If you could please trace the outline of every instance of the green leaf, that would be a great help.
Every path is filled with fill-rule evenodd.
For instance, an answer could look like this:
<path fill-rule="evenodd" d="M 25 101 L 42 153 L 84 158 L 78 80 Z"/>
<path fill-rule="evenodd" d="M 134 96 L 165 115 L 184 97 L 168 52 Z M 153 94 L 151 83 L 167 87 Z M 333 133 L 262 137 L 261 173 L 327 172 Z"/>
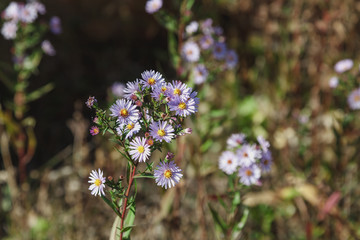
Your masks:
<path fill-rule="evenodd" d="M 107 205 L 109 205 L 118 216 L 120 217 L 120 214 L 117 209 L 117 206 L 111 201 L 104 196 L 101 196 L 101 197 Z"/>
<path fill-rule="evenodd" d="M 234 197 L 232 203 L 232 207 L 231 212 L 234 212 L 235 210 L 238 206 L 239 205 L 241 204 L 241 196 L 239 191 L 237 191 L 234 193 Z"/>
<path fill-rule="evenodd" d="M 167 12 L 165 10 L 161 10 L 154 15 L 158 22 L 162 25 L 167 29 L 170 31 L 175 32 L 177 31 L 177 20 Z"/>
<path fill-rule="evenodd" d="M 213 141 L 212 139 L 208 139 L 204 144 L 202 144 L 200 148 L 201 152 L 205 152 L 212 146 L 213 142 Z"/>
<path fill-rule="evenodd" d="M 133 224 L 135 219 L 135 214 L 136 210 L 135 203 L 134 201 L 133 203 L 130 207 L 127 213 L 126 217 L 124 221 L 124 229 L 122 230 L 123 234 L 123 239 L 130 239 L 130 235 L 131 231 L 134 226 Z"/>
<path fill-rule="evenodd" d="M 195 1 L 196 0 L 188 0 L 186 4 L 187 11 L 188 9 L 189 11 L 192 7 Z"/>
<path fill-rule="evenodd" d="M 152 173 L 151 173 L 145 172 L 147 173 L 143 173 L 140 175 L 135 175 L 134 178 L 136 179 L 145 178 L 149 178 L 154 179 L 155 178 Z"/>
<path fill-rule="evenodd" d="M 219 215 L 211 206 L 209 203 L 208 206 L 210 210 L 212 216 L 216 226 L 220 228 L 222 231 L 224 235 L 226 235 L 228 227 L 226 223 L 224 221 Z"/>
<path fill-rule="evenodd" d="M 233 239 L 238 239 L 238 235 L 242 232 L 241 231 L 244 227 L 247 221 L 249 213 L 249 209 L 247 208 L 245 208 L 244 211 L 242 218 L 241 218 L 239 223 L 235 225 L 234 229 L 233 227 L 233 231 L 232 233 Z"/>
<path fill-rule="evenodd" d="M 41 97 L 54 89 L 54 85 L 53 83 L 49 83 L 44 86 L 34 91 L 27 95 L 26 100 L 28 102 L 30 102 L 39 99 Z"/>

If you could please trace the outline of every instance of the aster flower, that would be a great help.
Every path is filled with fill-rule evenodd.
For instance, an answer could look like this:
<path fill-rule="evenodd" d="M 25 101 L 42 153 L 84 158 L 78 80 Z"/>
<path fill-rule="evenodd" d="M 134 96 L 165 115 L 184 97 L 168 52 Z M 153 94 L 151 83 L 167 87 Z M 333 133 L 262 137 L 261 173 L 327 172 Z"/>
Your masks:
<path fill-rule="evenodd" d="M 220 60 L 225 58 L 227 50 L 226 48 L 226 44 L 222 42 L 216 42 L 214 45 L 213 50 L 213 54 L 214 58 Z"/>
<path fill-rule="evenodd" d="M 186 26 L 185 30 L 188 35 L 191 35 L 197 31 L 199 26 L 198 22 L 194 21 L 193 21 L 188 25 Z"/>
<path fill-rule="evenodd" d="M 350 59 L 345 59 L 338 61 L 334 66 L 334 70 L 338 73 L 342 73 L 349 70 L 353 67 L 353 61 Z"/>
<path fill-rule="evenodd" d="M 214 44 L 214 40 L 210 35 L 207 35 L 203 36 L 200 40 L 200 47 L 205 50 L 210 48 Z"/>
<path fill-rule="evenodd" d="M 190 98 L 194 100 L 196 106 L 196 110 L 197 112 L 197 108 L 200 102 L 200 99 L 195 96 L 197 96 L 197 92 L 195 91 L 194 91 L 190 94 Z"/>
<path fill-rule="evenodd" d="M 117 100 L 110 108 L 111 113 L 110 116 L 117 117 L 118 117 L 118 122 L 121 124 L 126 124 L 130 122 L 135 122 L 138 120 L 139 116 L 139 111 L 137 110 L 135 105 L 133 105 L 131 101 L 123 99 L 119 100 Z"/>
<path fill-rule="evenodd" d="M 201 23 L 201 29 L 204 34 L 209 35 L 213 33 L 214 31 L 213 27 L 212 26 L 213 20 L 209 18 L 207 19 Z"/>
<path fill-rule="evenodd" d="M 41 47 L 45 54 L 50 55 L 48 56 L 52 56 L 56 55 L 56 51 L 53 46 L 50 42 L 51 41 L 45 40 L 44 40 L 41 45 Z"/>
<path fill-rule="evenodd" d="M 103 172 L 99 169 L 98 168 L 98 173 L 96 170 L 92 170 L 92 171 L 90 174 L 90 180 L 87 182 L 91 183 L 89 190 L 90 190 L 92 195 L 96 196 L 99 195 L 100 197 L 105 195 L 104 191 L 106 179 L 107 178 L 103 177 Z"/>
<path fill-rule="evenodd" d="M 124 92 L 125 86 L 123 83 L 115 82 L 111 87 L 111 91 L 114 96 L 118 97 L 122 97 L 124 96 Z"/>
<path fill-rule="evenodd" d="M 227 174 L 230 175 L 235 172 L 238 166 L 239 166 L 237 157 L 233 152 L 229 151 L 226 151 L 222 153 L 219 159 L 219 168 Z"/>
<path fill-rule="evenodd" d="M 146 3 L 145 9 L 147 13 L 152 14 L 156 12 L 161 8 L 163 3 L 162 0 L 148 0 Z"/>
<path fill-rule="evenodd" d="M 259 167 L 256 165 L 255 164 L 245 167 L 241 167 L 239 170 L 238 175 L 240 178 L 240 182 L 243 184 L 248 186 L 253 184 L 257 183 L 261 176 L 261 171 Z"/>
<path fill-rule="evenodd" d="M 160 162 L 159 164 L 154 171 L 155 182 L 156 182 L 158 186 L 165 187 L 165 189 L 173 187 L 179 182 L 183 175 L 181 172 L 182 170 L 176 166 L 176 164 L 172 161 L 167 163 L 165 162 Z"/>
<path fill-rule="evenodd" d="M 1 32 L 5 39 L 9 40 L 14 39 L 16 38 L 16 34 L 18 27 L 16 22 L 5 22 L 2 27 Z"/>
<path fill-rule="evenodd" d="M 226 64 L 227 68 L 231 69 L 235 67 L 237 65 L 238 61 L 238 57 L 235 51 L 234 50 L 231 50 L 227 51 L 225 58 Z"/>
<path fill-rule="evenodd" d="M 141 127 L 140 122 L 138 121 L 134 123 L 132 122 L 130 122 L 126 124 L 122 124 L 117 128 L 116 129 L 119 135 L 123 135 L 122 134 L 127 132 L 126 136 L 124 137 L 127 139 L 131 138 L 134 134 L 136 134 L 140 131 Z"/>
<path fill-rule="evenodd" d="M 354 110 L 360 109 L 360 88 L 353 90 L 349 95 L 347 99 L 348 103 L 350 108 Z"/>
<path fill-rule="evenodd" d="M 135 95 L 135 93 L 140 92 L 140 88 L 139 87 L 140 82 L 137 78 L 137 80 L 133 82 L 129 82 L 126 84 L 126 88 L 124 90 L 124 97 L 128 99 L 129 100 L 133 99 Z"/>
<path fill-rule="evenodd" d="M 215 34 L 219 36 L 223 34 L 223 28 L 219 26 L 214 27 L 213 29 L 215 33 Z"/>
<path fill-rule="evenodd" d="M 93 107 L 94 103 L 98 102 L 97 101 L 94 96 L 89 96 L 89 97 L 85 103 L 88 108 L 92 108 Z"/>
<path fill-rule="evenodd" d="M 165 121 L 159 121 L 157 122 L 152 122 L 150 126 L 150 135 L 155 139 L 161 142 L 164 140 L 165 141 L 169 143 L 174 136 L 175 136 L 173 127 Z"/>
<path fill-rule="evenodd" d="M 50 20 L 49 24 L 50 30 L 52 33 L 56 35 L 61 34 L 62 31 L 61 20 L 59 17 L 55 16 L 53 16 Z"/>
<path fill-rule="evenodd" d="M 198 109 L 198 105 L 194 99 L 190 97 L 186 100 L 182 100 L 178 97 L 171 99 L 171 100 L 168 104 L 170 111 L 175 111 L 177 116 L 178 115 L 184 117 L 195 113 Z"/>
<path fill-rule="evenodd" d="M 198 64 L 198 65 L 194 67 L 192 72 L 194 79 L 194 83 L 197 84 L 201 84 L 205 82 L 208 76 L 208 72 L 206 68 L 203 64 Z"/>
<path fill-rule="evenodd" d="M 195 42 L 191 41 L 188 41 L 183 45 L 182 50 L 182 55 L 185 60 L 189 62 L 196 62 L 199 60 L 200 56 L 200 50 L 198 46 Z"/>
<path fill-rule="evenodd" d="M 330 78 L 329 83 L 329 87 L 332 88 L 336 88 L 338 85 L 339 81 L 338 77 L 333 76 L 333 77 Z"/>
<path fill-rule="evenodd" d="M 261 147 L 264 152 L 267 152 L 269 147 L 270 147 L 270 143 L 263 138 L 262 136 L 258 136 L 257 139 L 257 140 Z"/>
<path fill-rule="evenodd" d="M 96 126 L 92 126 L 90 129 L 90 134 L 93 136 L 97 135 L 100 131 L 98 127 Z"/>
<path fill-rule="evenodd" d="M 238 149 L 236 153 L 239 159 L 239 165 L 242 166 L 248 167 L 256 162 L 256 160 L 261 158 L 261 151 L 255 148 L 257 147 L 254 145 L 245 144 L 239 149 Z"/>
<path fill-rule="evenodd" d="M 20 8 L 19 4 L 15 2 L 11 2 L 4 11 L 4 19 L 9 20 L 18 21 L 20 13 Z"/>
<path fill-rule="evenodd" d="M 246 141 L 245 142 L 246 135 L 242 133 L 238 133 L 240 134 L 233 134 L 228 138 L 227 143 L 228 147 L 231 148 L 235 148 L 239 146 L 244 144 Z"/>
<path fill-rule="evenodd" d="M 262 153 L 262 157 L 260 163 L 261 170 L 265 172 L 269 172 L 271 170 L 272 160 L 272 156 L 270 151 L 267 151 Z"/>
<path fill-rule="evenodd" d="M 189 99 L 188 98 L 192 89 L 190 88 L 184 83 L 180 81 L 176 80 L 177 81 L 172 81 L 172 83 L 169 83 L 168 86 L 168 96 L 170 96 L 172 98 L 178 97 L 183 100 Z"/>
<path fill-rule="evenodd" d="M 140 83 L 145 87 L 153 87 L 158 84 L 162 84 L 165 80 L 160 73 L 153 70 L 146 70 L 141 74 L 142 78 Z"/>
<path fill-rule="evenodd" d="M 154 86 L 152 93 L 151 91 L 151 96 L 158 101 L 160 101 L 161 93 L 163 96 L 167 96 L 168 88 L 168 84 L 164 82 L 162 84 L 158 84 Z"/>
<path fill-rule="evenodd" d="M 150 147 L 146 142 L 146 138 L 136 137 L 135 138 L 131 143 L 130 141 L 130 150 L 129 152 L 133 160 L 141 162 L 145 162 L 150 156 Z"/>
<path fill-rule="evenodd" d="M 22 7 L 21 6 L 20 13 L 20 20 L 23 22 L 27 23 L 31 23 L 35 21 L 38 15 L 38 12 L 34 4 L 29 3 Z"/>
<path fill-rule="evenodd" d="M 31 5 L 39 14 L 44 15 L 46 13 L 46 9 L 44 4 L 41 3 L 36 1 L 33 1 L 27 4 Z"/>

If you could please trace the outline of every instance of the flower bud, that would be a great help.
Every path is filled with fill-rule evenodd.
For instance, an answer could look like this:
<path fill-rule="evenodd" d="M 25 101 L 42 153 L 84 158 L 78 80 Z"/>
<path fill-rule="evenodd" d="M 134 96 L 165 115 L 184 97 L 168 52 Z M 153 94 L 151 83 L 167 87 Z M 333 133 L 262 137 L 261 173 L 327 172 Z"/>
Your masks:
<path fill-rule="evenodd" d="M 147 139 L 150 135 L 149 132 L 145 132 L 145 136 Z"/>
<path fill-rule="evenodd" d="M 135 106 L 141 107 L 142 106 L 142 102 L 139 100 L 137 100 L 135 104 L 137 105 Z"/>
<path fill-rule="evenodd" d="M 192 129 L 190 128 L 186 128 L 185 130 L 184 128 L 184 133 L 187 134 L 191 134 L 192 133 Z"/>
<path fill-rule="evenodd" d="M 122 176 L 121 174 L 119 177 L 119 180 L 123 180 L 124 178 L 123 174 Z"/>
<path fill-rule="evenodd" d="M 108 176 L 108 180 L 111 181 L 113 180 L 113 177 L 112 176 Z"/>
<path fill-rule="evenodd" d="M 174 153 L 168 152 L 166 156 L 166 159 L 169 160 L 173 159 L 175 155 L 173 154 Z"/>
<path fill-rule="evenodd" d="M 145 142 L 150 146 L 152 146 L 154 143 L 153 139 L 151 138 L 150 138 Z"/>
<path fill-rule="evenodd" d="M 135 101 L 137 100 L 137 97 L 134 93 L 133 96 L 132 94 L 130 98 Z"/>

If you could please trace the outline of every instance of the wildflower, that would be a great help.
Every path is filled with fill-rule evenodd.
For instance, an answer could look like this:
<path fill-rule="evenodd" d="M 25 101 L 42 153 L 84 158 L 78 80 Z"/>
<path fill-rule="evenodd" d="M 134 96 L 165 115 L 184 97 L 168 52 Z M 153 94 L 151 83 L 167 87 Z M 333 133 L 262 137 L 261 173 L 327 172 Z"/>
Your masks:
<path fill-rule="evenodd" d="M 196 111 L 197 113 L 198 107 L 196 102 L 194 98 L 189 97 L 188 100 L 181 100 L 181 99 L 177 97 L 177 98 L 171 100 L 168 104 L 170 111 L 175 111 L 177 116 L 178 115 L 184 117 L 195 113 Z"/>
<path fill-rule="evenodd" d="M 6 20 L 18 21 L 20 13 L 20 8 L 19 4 L 15 2 L 11 2 L 4 11 L 3 15 Z"/>
<path fill-rule="evenodd" d="M 98 173 L 96 170 L 92 170 L 92 171 L 90 174 L 90 180 L 87 182 L 91 183 L 89 190 L 90 190 L 92 195 L 96 196 L 99 195 L 100 197 L 105 195 L 104 191 L 106 178 L 104 177 L 103 176 L 103 172 L 99 169 L 98 168 Z"/>
<path fill-rule="evenodd" d="M 85 102 L 85 103 L 88 108 L 92 108 L 95 102 L 96 104 L 97 101 L 94 96 L 89 96 L 88 100 Z"/>
<path fill-rule="evenodd" d="M 36 1 L 33 1 L 28 4 L 31 5 L 37 12 L 38 13 L 44 15 L 46 13 L 46 9 L 44 4 L 41 3 Z"/>
<path fill-rule="evenodd" d="M 31 23 L 35 21 L 38 15 L 38 12 L 34 4 L 29 3 L 22 7 L 21 8 L 20 13 L 20 17 L 21 21 L 27 23 Z"/>
<path fill-rule="evenodd" d="M 226 64 L 226 66 L 230 69 L 234 68 L 237 65 L 238 61 L 238 57 L 235 51 L 234 50 L 231 50 L 227 51 L 225 58 Z"/>
<path fill-rule="evenodd" d="M 261 147 L 264 152 L 267 152 L 269 147 L 270 147 L 270 143 L 263 138 L 262 136 L 258 136 L 257 139 L 257 140 L 259 143 Z"/>
<path fill-rule="evenodd" d="M 52 56 L 56 55 L 56 51 L 53 46 L 50 42 L 51 41 L 45 40 L 44 40 L 41 45 L 41 47 L 45 54 L 50 55 L 48 56 Z"/>
<path fill-rule="evenodd" d="M 185 30 L 188 35 L 190 35 L 194 33 L 198 30 L 199 25 L 196 21 L 192 21 L 189 25 L 186 26 Z"/>
<path fill-rule="evenodd" d="M 131 138 L 134 134 L 136 134 L 140 131 L 141 127 L 140 122 L 138 121 L 136 122 L 130 122 L 126 124 L 120 124 L 118 128 L 116 128 L 118 134 L 121 135 L 125 133 L 127 133 L 125 137 L 127 139 Z"/>
<path fill-rule="evenodd" d="M 214 31 L 213 26 L 212 28 L 212 23 L 213 23 L 212 19 L 209 18 L 207 19 L 201 23 L 201 30 L 202 30 L 204 34 L 209 35 L 213 33 Z"/>
<path fill-rule="evenodd" d="M 136 99 L 136 98 L 135 94 L 141 91 L 140 90 L 139 85 L 140 83 L 138 79 L 137 80 L 133 82 L 129 82 L 126 84 L 126 88 L 124 90 L 124 97 L 128 99 L 129 100 L 133 99 L 135 96 L 135 101 Z"/>
<path fill-rule="evenodd" d="M 246 135 L 242 133 L 238 133 L 240 134 L 233 134 L 228 138 L 227 143 L 228 147 L 231 148 L 235 148 L 245 143 L 246 141 L 245 142 Z"/>
<path fill-rule="evenodd" d="M 10 39 L 14 39 L 16 38 L 16 34 L 18 27 L 16 22 L 5 22 L 2 27 L 1 32 L 5 39 L 10 40 Z"/>
<path fill-rule="evenodd" d="M 155 143 L 154 142 L 153 138 L 148 138 L 150 139 L 147 139 L 146 143 L 150 146 L 151 146 Z"/>
<path fill-rule="evenodd" d="M 187 86 L 186 84 L 181 82 L 182 81 L 172 81 L 172 83 L 170 84 L 168 84 L 168 95 L 172 98 L 178 97 L 183 100 L 184 100 L 188 99 L 192 89 L 188 87 Z"/>
<path fill-rule="evenodd" d="M 116 82 L 112 84 L 111 90 L 112 94 L 117 97 L 123 97 L 124 95 L 124 91 L 125 85 L 122 83 Z"/>
<path fill-rule="evenodd" d="M 62 31 L 61 20 L 59 17 L 55 16 L 53 16 L 50 20 L 49 24 L 50 30 L 52 33 L 56 35 L 61 34 Z"/>
<path fill-rule="evenodd" d="M 261 151 L 257 149 L 256 149 L 255 145 L 253 145 L 245 144 L 236 152 L 239 159 L 239 165 L 247 167 L 255 163 L 257 159 L 260 159 L 261 157 Z"/>
<path fill-rule="evenodd" d="M 205 50 L 210 48 L 214 44 L 214 40 L 210 35 L 207 35 L 203 36 L 200 40 L 200 47 Z"/>
<path fill-rule="evenodd" d="M 353 61 L 350 59 L 344 59 L 339 61 L 335 64 L 334 69 L 337 73 L 342 73 L 349 70 L 353 67 Z"/>
<path fill-rule="evenodd" d="M 135 122 L 138 120 L 139 116 L 139 112 L 136 108 L 136 106 L 132 104 L 133 103 L 129 100 L 121 99 L 122 100 L 117 100 L 110 108 L 111 113 L 110 116 L 117 117 L 118 117 L 118 122 L 121 124 L 126 124 L 130 122 Z"/>
<path fill-rule="evenodd" d="M 162 95 L 163 96 L 167 96 L 168 90 L 169 92 L 168 85 L 168 84 L 164 82 L 162 84 L 158 84 L 155 86 L 154 87 L 152 93 L 151 91 L 151 96 L 158 101 L 160 101 Z"/>
<path fill-rule="evenodd" d="M 169 143 L 174 136 L 175 136 L 173 127 L 165 121 L 159 121 L 157 122 L 152 122 L 150 126 L 150 135 L 155 139 L 161 142 L 164 140 L 165 141 Z"/>
<path fill-rule="evenodd" d="M 154 70 L 146 70 L 140 75 L 142 76 L 141 83 L 144 87 L 153 87 L 158 84 L 162 84 L 165 80 L 159 72 L 155 72 Z"/>
<path fill-rule="evenodd" d="M 196 62 L 199 60 L 200 56 L 200 50 L 198 46 L 195 42 L 191 41 L 188 41 L 183 45 L 182 50 L 182 54 L 185 60 L 189 62 Z"/>
<path fill-rule="evenodd" d="M 145 162 L 150 156 L 150 147 L 146 142 L 146 138 L 137 137 L 131 142 L 130 143 L 130 150 L 129 152 L 133 160 L 141 162 Z"/>
<path fill-rule="evenodd" d="M 227 50 L 226 52 L 226 47 L 225 43 L 221 42 L 216 42 L 213 48 L 213 52 L 214 58 L 220 60 L 224 58 L 225 58 L 226 54 Z"/>
<path fill-rule="evenodd" d="M 92 126 L 90 129 L 90 134 L 93 136 L 97 135 L 100 131 L 98 127 L 96 126 Z"/>
<path fill-rule="evenodd" d="M 269 151 L 262 153 L 262 157 L 260 163 L 261 170 L 265 172 L 269 172 L 271 170 L 272 160 L 271 152 Z"/>
<path fill-rule="evenodd" d="M 158 186 L 165 187 L 165 189 L 173 187 L 179 182 L 183 175 L 181 172 L 182 170 L 176 166 L 176 164 L 172 161 L 167 163 L 165 162 L 160 162 L 159 164 L 154 171 L 155 182 L 156 182 Z"/>
<path fill-rule="evenodd" d="M 165 158 L 165 160 L 169 161 L 170 160 L 174 158 L 175 157 L 174 153 L 170 152 L 168 152 Z"/>
<path fill-rule="evenodd" d="M 339 81 L 338 77 L 333 76 L 333 77 L 330 78 L 329 83 L 330 88 L 336 88 L 338 85 Z"/>
<path fill-rule="evenodd" d="M 261 170 L 260 169 L 257 165 L 254 164 L 246 167 L 241 167 L 238 172 L 238 176 L 240 177 L 240 182 L 245 185 L 250 186 L 248 185 L 256 184 L 260 178 L 261 174 Z"/>
<path fill-rule="evenodd" d="M 235 172 L 237 167 L 239 166 L 238 158 L 237 157 L 233 152 L 229 151 L 226 151 L 222 153 L 219 159 L 219 168 L 227 174 L 229 175 Z"/>
<path fill-rule="evenodd" d="M 353 90 L 349 95 L 347 99 L 348 103 L 350 108 L 354 110 L 360 109 L 360 88 Z"/>
<path fill-rule="evenodd" d="M 203 64 L 199 64 L 193 68 L 193 72 L 194 82 L 196 84 L 201 84 L 205 82 L 207 78 L 208 74 L 208 72 L 206 68 Z"/>
<path fill-rule="evenodd" d="M 145 9 L 147 13 L 152 14 L 156 12 L 161 8 L 163 3 L 162 0 L 148 0 L 146 4 Z"/>

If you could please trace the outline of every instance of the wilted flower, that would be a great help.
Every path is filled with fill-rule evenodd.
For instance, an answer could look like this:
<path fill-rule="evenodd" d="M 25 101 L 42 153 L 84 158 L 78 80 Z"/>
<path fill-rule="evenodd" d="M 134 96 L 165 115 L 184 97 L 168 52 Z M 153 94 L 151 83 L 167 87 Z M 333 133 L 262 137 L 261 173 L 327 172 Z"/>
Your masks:
<path fill-rule="evenodd" d="M 200 50 L 198 46 L 195 42 L 191 41 L 187 41 L 183 46 L 182 49 L 182 55 L 185 60 L 189 62 L 195 62 L 199 60 L 200 56 Z"/>
<path fill-rule="evenodd" d="M 235 172 L 239 164 L 237 156 L 232 152 L 230 151 L 226 151 L 222 153 L 219 159 L 219 168 L 227 174 L 229 175 Z"/>
<path fill-rule="evenodd" d="M 98 173 L 96 170 L 92 170 L 92 171 L 90 174 L 90 180 L 87 182 L 92 183 L 89 188 L 89 191 L 90 189 L 92 195 L 97 196 L 98 194 L 101 198 L 102 195 L 105 195 L 104 191 L 106 179 L 107 178 L 103 177 L 103 172 L 99 169 L 98 168 Z"/>
<path fill-rule="evenodd" d="M 176 166 L 176 164 L 172 161 L 170 162 L 160 162 L 159 164 L 154 171 L 154 174 L 155 180 L 158 186 L 165 187 L 165 189 L 173 187 L 179 182 L 183 175 L 181 172 L 182 170 Z"/>
<path fill-rule="evenodd" d="M 257 165 L 253 164 L 252 165 L 245 167 L 241 167 L 239 170 L 238 175 L 240 178 L 240 182 L 248 186 L 257 183 L 261 176 L 261 171 L 259 167 Z"/>
<path fill-rule="evenodd" d="M 150 156 L 151 152 L 150 151 L 150 147 L 146 142 L 146 138 L 136 137 L 135 138 L 131 143 L 130 141 L 130 150 L 129 152 L 133 160 L 141 162 L 145 162 Z"/>
<path fill-rule="evenodd" d="M 350 59 L 344 59 L 339 61 L 335 64 L 334 69 L 337 73 L 342 73 L 349 70 L 353 67 L 353 61 Z"/>
<path fill-rule="evenodd" d="M 148 0 L 146 4 L 145 9 L 147 13 L 152 14 L 156 12 L 161 8 L 163 3 L 162 0 Z"/>
<path fill-rule="evenodd" d="M 349 107 L 354 110 L 360 109 L 360 88 L 353 90 L 349 95 L 347 99 L 348 101 Z"/>

